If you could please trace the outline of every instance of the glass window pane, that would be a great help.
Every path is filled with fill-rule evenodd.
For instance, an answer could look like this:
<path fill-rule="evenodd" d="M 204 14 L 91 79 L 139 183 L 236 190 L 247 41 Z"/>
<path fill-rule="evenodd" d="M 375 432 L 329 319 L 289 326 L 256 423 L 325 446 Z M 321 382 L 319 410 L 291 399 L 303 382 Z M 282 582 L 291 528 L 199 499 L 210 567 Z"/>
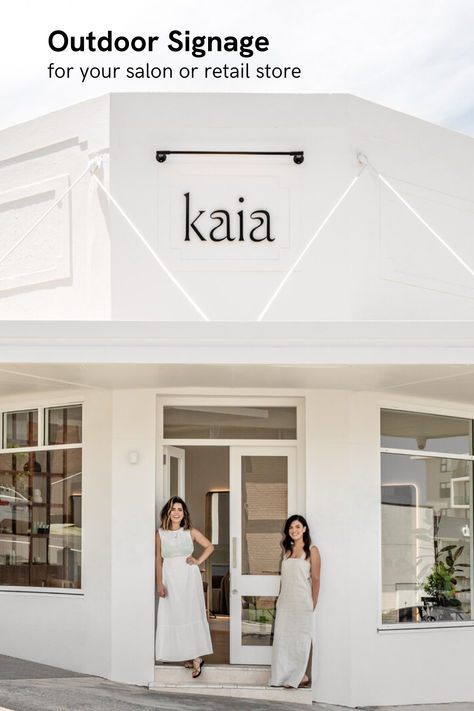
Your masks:
<path fill-rule="evenodd" d="M 422 455 L 402 455 L 383 453 L 382 458 L 382 622 L 387 623 L 471 620 L 470 536 L 472 528 L 470 505 L 472 486 L 472 461 L 436 458 Z"/>
<path fill-rule="evenodd" d="M 472 454 L 471 421 L 467 419 L 401 411 L 387 410 L 381 410 L 381 446 L 385 448 L 407 449 L 442 452 L 454 454 Z"/>
<path fill-rule="evenodd" d="M 287 515 L 287 478 L 288 462 L 286 456 L 242 456 L 242 575 L 279 575 L 282 555 L 282 546 L 283 530 Z"/>
<path fill-rule="evenodd" d="M 271 646 L 273 642 L 274 623 L 275 615 L 276 597 L 264 596 L 242 596 L 242 624 L 241 633 L 243 646 Z"/>
<path fill-rule="evenodd" d="M 189 406 L 170 406 L 164 408 L 164 438 L 207 439 L 296 439 L 296 407 L 261 407 Z"/>
<path fill-rule="evenodd" d="M 82 532 L 81 509 L 82 479 L 81 468 L 82 449 L 0 454 L 0 585 L 75 588 L 81 588 L 81 546 Z"/>
<path fill-rule="evenodd" d="M 4 414 L 4 429 L 5 435 L 4 448 L 38 446 L 38 410 L 27 410 L 29 411 L 10 412 Z"/>
<path fill-rule="evenodd" d="M 46 443 L 51 445 L 81 443 L 82 441 L 82 405 L 74 405 L 76 406 L 48 408 L 46 411 L 46 420 L 47 426 L 46 439 Z"/>

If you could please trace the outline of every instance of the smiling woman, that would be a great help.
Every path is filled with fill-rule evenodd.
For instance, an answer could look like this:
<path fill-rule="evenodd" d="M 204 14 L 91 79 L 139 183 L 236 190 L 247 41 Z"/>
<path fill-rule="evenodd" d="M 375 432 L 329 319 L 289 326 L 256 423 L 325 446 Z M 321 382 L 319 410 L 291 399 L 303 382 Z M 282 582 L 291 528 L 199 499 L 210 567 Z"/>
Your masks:
<path fill-rule="evenodd" d="M 192 527 L 189 512 L 185 503 L 180 497 L 174 496 L 166 503 L 161 512 L 161 527 L 156 534 L 156 574 L 157 592 L 160 599 L 158 607 L 156 638 L 156 658 L 165 661 L 184 661 L 187 668 L 193 668 L 192 677 L 197 679 L 204 663 L 202 656 L 213 652 L 204 600 L 203 587 L 199 566 L 210 556 L 214 549 L 212 543 L 196 529 Z M 204 550 L 198 560 L 193 557 L 194 545 L 196 541 Z"/>

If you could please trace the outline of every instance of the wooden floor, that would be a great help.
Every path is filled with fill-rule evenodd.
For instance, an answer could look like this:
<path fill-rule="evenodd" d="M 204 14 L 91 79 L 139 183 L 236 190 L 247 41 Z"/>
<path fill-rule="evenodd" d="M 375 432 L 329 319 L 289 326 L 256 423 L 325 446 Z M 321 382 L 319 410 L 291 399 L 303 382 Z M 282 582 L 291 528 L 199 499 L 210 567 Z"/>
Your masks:
<path fill-rule="evenodd" d="M 220 615 L 215 618 L 209 619 L 209 623 L 214 654 L 206 656 L 206 662 L 212 664 L 229 664 L 229 617 Z"/>

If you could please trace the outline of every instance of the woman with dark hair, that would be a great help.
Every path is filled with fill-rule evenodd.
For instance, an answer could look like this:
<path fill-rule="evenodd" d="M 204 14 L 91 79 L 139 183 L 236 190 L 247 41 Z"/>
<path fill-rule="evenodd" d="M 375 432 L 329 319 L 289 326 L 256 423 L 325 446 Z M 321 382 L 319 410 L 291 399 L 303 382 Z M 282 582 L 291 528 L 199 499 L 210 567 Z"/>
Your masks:
<path fill-rule="evenodd" d="M 320 555 L 316 546 L 312 545 L 308 524 L 302 515 L 291 515 L 285 523 L 283 544 L 284 556 L 282 561 L 280 593 L 277 601 L 272 656 L 272 671 L 270 685 L 290 687 L 309 686 L 309 679 L 306 672 L 310 652 L 312 636 L 312 615 L 318 600 L 320 581 Z"/>
<path fill-rule="evenodd" d="M 192 677 L 197 679 L 204 663 L 202 656 L 213 652 L 204 600 L 203 587 L 199 567 L 211 554 L 214 548 L 211 542 L 202 534 L 192 526 L 188 509 L 185 503 L 180 497 L 174 496 L 166 503 L 161 512 L 161 527 L 156 533 L 156 572 L 157 592 L 160 599 L 158 607 L 156 639 L 156 658 L 162 661 L 184 661 L 187 668 L 193 668 Z M 193 555 L 195 541 L 204 549 L 200 557 L 196 559 Z"/>

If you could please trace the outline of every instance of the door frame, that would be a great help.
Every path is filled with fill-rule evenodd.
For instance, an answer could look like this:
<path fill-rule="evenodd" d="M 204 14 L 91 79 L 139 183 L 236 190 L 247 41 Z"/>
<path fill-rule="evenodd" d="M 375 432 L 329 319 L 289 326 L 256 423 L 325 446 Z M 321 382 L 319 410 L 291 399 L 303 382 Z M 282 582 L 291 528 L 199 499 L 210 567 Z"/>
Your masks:
<path fill-rule="evenodd" d="M 164 468 L 164 447 L 208 446 L 216 446 L 233 448 L 271 449 L 275 454 L 280 449 L 284 450 L 293 449 L 296 459 L 293 503 L 295 511 L 306 516 L 306 476 L 305 465 L 306 461 L 305 450 L 306 433 L 305 412 L 305 398 L 300 396 L 272 396 L 256 394 L 237 395 L 233 394 L 225 395 L 187 395 L 182 393 L 178 394 L 157 394 L 156 429 L 156 507 L 159 511 L 169 496 Z M 282 407 L 287 406 L 296 408 L 297 424 L 296 439 L 279 440 L 271 439 L 192 439 L 176 438 L 164 439 L 163 434 L 163 411 L 165 406 L 181 406 L 192 405 L 199 406 Z M 230 567 L 232 567 L 232 550 L 230 550 Z M 289 498 L 289 513 L 291 504 Z"/>

